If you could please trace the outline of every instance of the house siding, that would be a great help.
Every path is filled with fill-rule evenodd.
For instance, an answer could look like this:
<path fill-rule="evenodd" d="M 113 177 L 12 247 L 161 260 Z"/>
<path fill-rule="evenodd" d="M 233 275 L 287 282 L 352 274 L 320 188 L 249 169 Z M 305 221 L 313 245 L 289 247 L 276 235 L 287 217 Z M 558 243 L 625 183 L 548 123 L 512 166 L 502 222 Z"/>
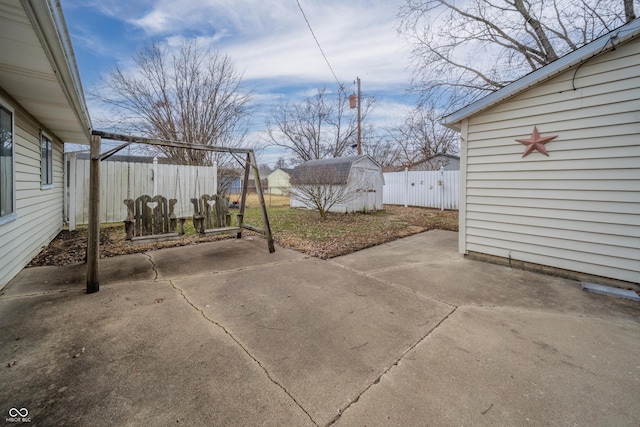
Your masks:
<path fill-rule="evenodd" d="M 279 195 L 286 195 L 289 193 L 290 185 L 289 181 L 290 179 L 290 175 L 284 171 L 279 169 L 268 175 L 268 186 L 270 194 Z"/>
<path fill-rule="evenodd" d="M 42 127 L 15 105 L 7 103 L 15 109 L 14 114 L 15 197 L 16 203 L 16 219 L 0 225 L 0 241 L 4 242 L 0 249 L 0 289 L 4 287 L 9 281 L 14 276 L 58 234 L 63 225 L 63 143 L 50 132 L 46 133 L 53 138 L 53 188 L 41 189 L 41 170 L 40 131 Z"/>
<path fill-rule="evenodd" d="M 482 253 L 632 282 L 640 283 L 640 138 L 640 40 L 636 39 L 547 81 L 468 119 L 468 127 L 462 126 L 462 166 L 466 176 L 466 187 L 461 208 L 461 251 Z M 522 159 L 524 146 L 514 140 L 530 137 L 535 125 L 542 136 L 558 135 L 546 145 L 549 157 L 535 151 Z"/>

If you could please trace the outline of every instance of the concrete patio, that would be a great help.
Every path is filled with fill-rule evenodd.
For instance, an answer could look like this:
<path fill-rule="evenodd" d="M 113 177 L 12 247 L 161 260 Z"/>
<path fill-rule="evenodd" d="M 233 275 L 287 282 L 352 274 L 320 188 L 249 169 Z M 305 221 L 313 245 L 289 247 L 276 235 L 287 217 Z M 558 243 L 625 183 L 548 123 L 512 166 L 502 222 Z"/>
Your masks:
<path fill-rule="evenodd" d="M 268 425 L 277 426 L 332 425 L 358 426 L 393 425 L 599 425 L 636 426 L 640 417 L 640 303 L 581 291 L 577 282 L 465 259 L 457 251 L 457 233 L 433 230 L 325 262 L 281 247 L 271 255 L 260 239 L 229 240 L 101 260 L 101 291 L 85 295 L 85 266 L 25 268 L 0 294 L 0 385 L 0 408 L 8 419 L 10 408 L 26 408 L 32 425 Z"/>

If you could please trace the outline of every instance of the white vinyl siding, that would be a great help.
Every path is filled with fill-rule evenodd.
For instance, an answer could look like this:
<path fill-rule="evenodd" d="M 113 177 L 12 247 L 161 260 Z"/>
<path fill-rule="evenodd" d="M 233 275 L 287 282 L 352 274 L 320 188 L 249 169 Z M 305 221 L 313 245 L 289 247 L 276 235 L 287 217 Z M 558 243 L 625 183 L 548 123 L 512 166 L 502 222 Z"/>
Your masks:
<path fill-rule="evenodd" d="M 477 252 L 632 282 L 640 283 L 640 142 L 640 40 L 635 40 L 586 62 L 578 70 L 572 69 L 468 119 L 466 154 L 466 192 L 464 199 L 463 251 Z M 530 137 L 535 125 L 541 136 L 558 136 L 546 144 L 549 158 L 536 151 L 523 158 L 524 146 L 514 140 Z"/>
<path fill-rule="evenodd" d="M 53 137 L 52 166 L 53 189 L 49 191 L 41 191 L 41 142 L 39 132 L 40 125 L 17 110 L 14 116 L 15 122 L 15 148 L 14 152 L 15 162 L 15 182 L 16 220 L 0 225 L 0 260 L 0 289 L 54 238 L 63 226 L 63 144 Z"/>

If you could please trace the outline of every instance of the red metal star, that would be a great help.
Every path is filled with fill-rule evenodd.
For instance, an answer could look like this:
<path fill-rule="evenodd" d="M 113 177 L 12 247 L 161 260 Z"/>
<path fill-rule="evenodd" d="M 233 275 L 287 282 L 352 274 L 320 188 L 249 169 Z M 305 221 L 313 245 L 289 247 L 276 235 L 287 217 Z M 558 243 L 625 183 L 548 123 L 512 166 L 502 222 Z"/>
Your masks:
<path fill-rule="evenodd" d="M 549 156 L 544 144 L 556 138 L 558 136 L 551 136 L 541 137 L 536 127 L 535 126 L 531 138 L 527 139 L 516 139 L 516 141 L 521 143 L 527 146 L 522 157 L 526 156 L 535 150 L 536 150 L 545 155 Z"/>

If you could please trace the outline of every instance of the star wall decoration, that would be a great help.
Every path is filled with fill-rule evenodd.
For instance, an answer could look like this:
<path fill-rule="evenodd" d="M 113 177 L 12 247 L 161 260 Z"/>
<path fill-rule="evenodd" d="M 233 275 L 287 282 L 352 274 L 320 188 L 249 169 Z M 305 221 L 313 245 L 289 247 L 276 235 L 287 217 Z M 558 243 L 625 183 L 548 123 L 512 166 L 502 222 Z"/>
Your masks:
<path fill-rule="evenodd" d="M 535 126 L 532 135 L 529 139 L 516 139 L 516 141 L 526 146 L 525 150 L 522 157 L 524 157 L 536 150 L 545 155 L 549 157 L 549 155 L 545 147 L 546 143 L 556 138 L 557 135 L 553 136 L 549 136 L 541 137 L 536 127 Z"/>

